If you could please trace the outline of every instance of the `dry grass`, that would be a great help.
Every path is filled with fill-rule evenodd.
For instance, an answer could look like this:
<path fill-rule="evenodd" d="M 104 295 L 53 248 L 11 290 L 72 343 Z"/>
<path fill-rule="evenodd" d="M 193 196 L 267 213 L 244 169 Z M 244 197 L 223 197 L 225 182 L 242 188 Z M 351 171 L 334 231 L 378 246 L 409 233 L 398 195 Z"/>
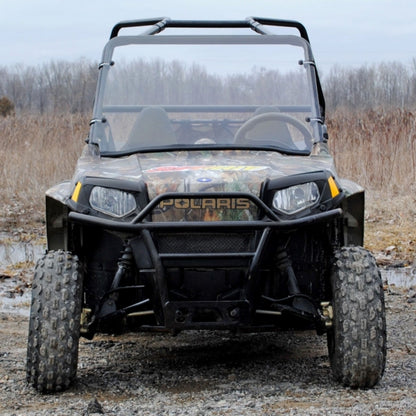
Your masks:
<path fill-rule="evenodd" d="M 416 192 L 416 113 L 402 110 L 372 111 L 356 114 L 350 111 L 339 111 L 329 116 L 328 129 L 330 133 L 330 147 L 340 174 L 361 184 L 366 190 L 366 233 L 365 244 L 369 249 L 385 255 L 387 259 L 395 260 L 400 259 L 405 263 L 413 263 L 416 246 L 416 230 L 415 226 L 416 212 L 415 196 Z"/>
<path fill-rule="evenodd" d="M 366 188 L 367 201 L 365 245 L 373 251 L 388 255 L 390 259 L 400 259 L 406 262 L 413 262 L 416 240 L 416 230 L 414 225 L 416 214 L 415 202 L 416 186 L 416 114 L 401 110 L 359 113 L 339 110 L 328 117 L 328 128 L 330 135 L 330 148 L 335 158 L 340 176 L 354 180 Z M 60 181 L 71 177 L 75 163 L 83 147 L 83 140 L 88 132 L 88 117 L 75 114 L 55 115 L 47 114 L 42 116 L 28 115 L 0 118 L 0 135 L 1 185 L 0 204 L 3 213 L 2 228 L 20 227 L 24 229 L 29 218 L 31 226 L 39 222 L 43 215 L 44 193 L 47 188 Z"/>
<path fill-rule="evenodd" d="M 416 230 L 415 225 L 416 219 L 415 196 L 409 190 L 403 189 L 403 192 L 392 193 L 380 191 L 372 192 L 368 192 L 367 199 L 365 233 L 365 246 L 376 254 L 379 262 L 388 264 L 395 263 L 398 265 L 416 265 Z"/>
<path fill-rule="evenodd" d="M 37 115 L 26 114 L 19 116 L 0 118 L 0 149 L 1 171 L 0 184 L 2 191 L 0 195 L 0 205 L 2 209 L 2 229 L 12 229 L 16 227 L 25 227 L 26 222 L 33 226 L 33 219 L 38 220 L 43 217 L 44 203 L 44 193 L 50 186 L 64 179 L 71 178 L 75 163 L 83 147 L 83 140 L 88 132 L 88 117 L 73 114 L 59 115 L 46 114 L 41 116 Z"/>
<path fill-rule="evenodd" d="M 355 114 L 350 111 L 338 111 L 328 119 L 328 129 L 330 133 L 330 149 L 336 160 L 338 169 L 342 175 L 354 179 L 367 189 L 382 190 L 386 189 L 390 193 L 401 193 L 404 189 L 415 188 L 416 170 L 416 114 L 409 111 L 397 110 L 391 112 L 381 111 L 371 111 Z"/>

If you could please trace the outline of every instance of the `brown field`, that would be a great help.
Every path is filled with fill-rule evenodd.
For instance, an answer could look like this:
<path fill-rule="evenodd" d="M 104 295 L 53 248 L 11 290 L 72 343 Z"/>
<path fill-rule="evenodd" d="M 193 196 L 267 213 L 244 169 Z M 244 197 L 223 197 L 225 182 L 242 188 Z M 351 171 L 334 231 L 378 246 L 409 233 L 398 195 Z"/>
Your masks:
<path fill-rule="evenodd" d="M 400 110 L 382 111 L 371 111 L 355 114 L 350 111 L 338 111 L 328 117 L 328 129 L 330 136 L 330 145 L 340 176 L 354 180 L 366 189 L 366 213 L 365 246 L 378 254 L 379 261 L 398 261 L 404 264 L 411 264 L 415 261 L 416 237 L 415 221 L 416 217 L 416 112 Z"/>
<path fill-rule="evenodd" d="M 416 184 L 416 113 L 402 110 L 357 112 L 339 110 L 328 116 L 328 128 L 330 136 L 330 147 L 335 159 L 340 175 L 360 183 L 366 190 L 367 205 L 366 210 L 366 229 L 365 246 L 377 253 L 380 261 L 399 261 L 405 264 L 413 263 L 416 240 L 416 233 L 414 225 L 416 210 L 415 204 Z M 29 235 L 33 229 L 42 230 L 44 196 L 45 189 L 61 180 L 70 178 L 76 161 L 83 147 L 83 141 L 87 135 L 89 116 L 76 114 L 54 115 L 31 115 L 25 114 L 0 119 L 0 149 L 1 171 L 0 184 L 2 191 L 0 195 L 0 206 L 3 213 L 0 220 L 1 230 L 20 230 Z"/>

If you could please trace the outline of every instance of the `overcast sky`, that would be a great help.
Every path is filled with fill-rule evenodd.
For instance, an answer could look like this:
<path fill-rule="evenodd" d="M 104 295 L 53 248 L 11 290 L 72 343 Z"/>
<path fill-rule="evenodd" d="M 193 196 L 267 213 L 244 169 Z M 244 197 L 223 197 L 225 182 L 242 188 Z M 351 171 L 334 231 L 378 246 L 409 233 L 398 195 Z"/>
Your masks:
<path fill-rule="evenodd" d="M 112 26 L 119 21 L 164 16 L 174 19 L 243 19 L 249 16 L 255 16 L 299 20 L 307 27 L 317 64 L 324 72 L 334 65 L 358 66 L 380 62 L 399 61 L 409 66 L 416 57 L 416 1 L 408 0 L 225 0 L 38 0 L 0 0 L 0 65 L 12 66 L 16 64 L 36 65 L 55 60 L 75 60 L 82 58 L 99 62 L 101 51 L 109 36 Z"/>

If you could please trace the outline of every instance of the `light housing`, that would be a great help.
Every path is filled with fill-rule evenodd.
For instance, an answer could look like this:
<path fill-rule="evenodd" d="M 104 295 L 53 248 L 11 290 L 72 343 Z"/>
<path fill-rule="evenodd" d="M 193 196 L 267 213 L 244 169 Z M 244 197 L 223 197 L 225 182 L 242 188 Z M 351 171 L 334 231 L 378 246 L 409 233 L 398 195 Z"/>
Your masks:
<path fill-rule="evenodd" d="M 276 191 L 273 197 L 272 204 L 275 209 L 285 214 L 292 215 L 312 206 L 320 199 L 320 192 L 318 186 L 315 182 L 306 182 Z"/>
<path fill-rule="evenodd" d="M 113 188 L 109 188 L 98 186 L 94 186 L 91 191 L 89 199 L 89 202 L 92 208 L 104 214 L 118 218 L 123 217 L 133 212 L 137 208 L 137 204 L 133 194 Z"/>

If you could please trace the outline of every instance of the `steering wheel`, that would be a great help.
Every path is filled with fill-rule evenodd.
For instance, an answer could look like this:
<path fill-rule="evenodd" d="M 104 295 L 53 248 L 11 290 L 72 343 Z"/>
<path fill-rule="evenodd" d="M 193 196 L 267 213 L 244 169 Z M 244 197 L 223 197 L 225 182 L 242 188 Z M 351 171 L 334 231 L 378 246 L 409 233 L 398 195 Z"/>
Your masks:
<path fill-rule="evenodd" d="M 291 125 L 295 127 L 302 135 L 306 146 L 308 149 L 312 140 L 312 136 L 310 132 L 305 125 L 300 122 L 300 121 L 289 115 L 275 112 L 269 112 L 261 114 L 255 116 L 246 121 L 238 130 L 235 135 L 234 143 L 243 142 L 247 140 L 246 136 L 248 132 L 256 128 L 260 123 L 268 121 L 278 121 L 286 123 Z M 279 138 L 276 136 L 276 143 L 279 143 Z"/>

